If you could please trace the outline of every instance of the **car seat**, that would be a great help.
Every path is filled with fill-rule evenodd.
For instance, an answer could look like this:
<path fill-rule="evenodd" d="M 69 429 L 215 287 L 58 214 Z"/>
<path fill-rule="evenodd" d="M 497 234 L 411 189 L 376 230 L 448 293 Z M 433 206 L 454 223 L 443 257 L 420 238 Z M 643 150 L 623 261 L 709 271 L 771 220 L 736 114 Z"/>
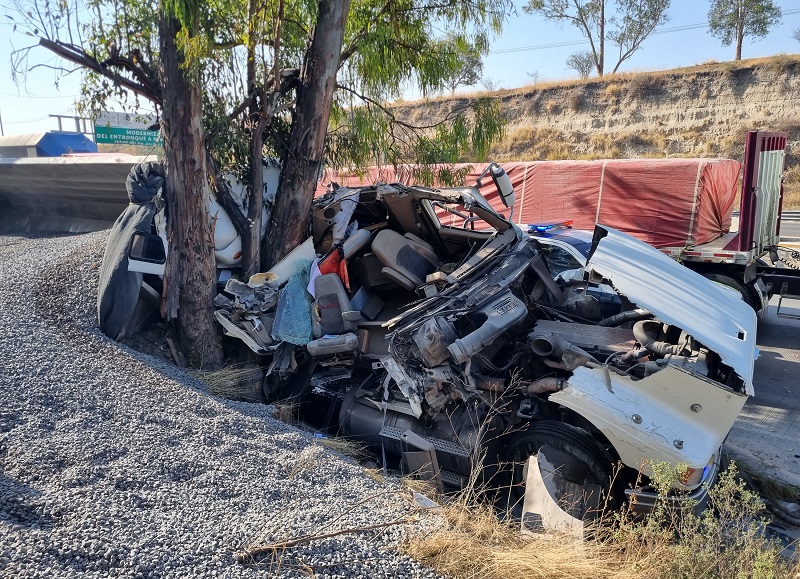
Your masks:
<path fill-rule="evenodd" d="M 384 229 L 377 234 L 372 244 L 372 251 L 383 265 L 381 272 L 404 288 L 412 291 L 425 283 L 426 276 L 437 270 L 439 263 L 438 257 L 431 246 L 418 237 L 408 233 L 404 236 L 390 229 Z"/>
<path fill-rule="evenodd" d="M 360 312 L 352 310 L 348 297 L 341 280 L 336 273 L 322 274 L 315 279 L 315 291 L 316 299 L 312 317 L 313 336 L 317 338 L 328 335 L 338 335 L 356 330 L 356 322 L 360 317 Z"/>

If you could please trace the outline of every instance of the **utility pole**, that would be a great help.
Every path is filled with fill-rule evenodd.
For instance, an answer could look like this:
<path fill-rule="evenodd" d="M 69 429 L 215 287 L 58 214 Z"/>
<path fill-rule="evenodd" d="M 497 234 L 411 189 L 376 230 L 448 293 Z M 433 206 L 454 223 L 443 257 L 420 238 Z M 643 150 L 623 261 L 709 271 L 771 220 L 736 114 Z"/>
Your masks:
<path fill-rule="evenodd" d="M 0 136 L 4 136 L 4 134 L 2 122 L 2 118 L 1 111 L 0 112 Z"/>

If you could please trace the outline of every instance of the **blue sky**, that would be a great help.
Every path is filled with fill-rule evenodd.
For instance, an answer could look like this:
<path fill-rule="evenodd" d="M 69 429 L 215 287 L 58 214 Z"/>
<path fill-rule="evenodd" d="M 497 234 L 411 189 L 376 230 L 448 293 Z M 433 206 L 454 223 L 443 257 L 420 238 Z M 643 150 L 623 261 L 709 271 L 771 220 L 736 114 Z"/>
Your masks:
<path fill-rule="evenodd" d="M 531 83 L 531 75 L 537 75 L 541 81 L 575 78 L 575 73 L 567 69 L 564 62 L 571 53 L 588 47 L 578 30 L 571 26 L 557 24 L 519 10 L 517 15 L 509 19 L 501 36 L 493 42 L 490 54 L 484 58 L 484 77 L 490 77 L 498 87 L 513 88 Z M 4 19 L 0 24 L 0 115 L 5 135 L 58 129 L 57 121 L 47 116 L 51 114 L 75 115 L 74 103 L 79 93 L 80 73 L 74 73 L 56 83 L 57 75 L 52 69 L 42 68 L 30 72 L 25 83 L 18 86 L 11 79 L 10 52 L 31 44 L 32 39 L 12 31 L 12 27 Z M 672 0 L 667 24 L 645 41 L 641 49 L 622 65 L 620 71 L 656 70 L 733 59 L 734 46 L 725 47 L 705 29 L 709 0 Z M 781 53 L 800 54 L 800 42 L 791 37 L 792 31 L 800 27 L 800 0 L 776 0 L 785 13 L 782 23 L 771 30 L 765 39 L 744 39 L 743 58 L 761 57 Z M 31 63 L 57 66 L 59 60 L 43 48 L 35 48 L 31 55 Z M 613 68 L 614 62 L 608 62 L 607 68 Z M 63 126 L 72 130 L 74 124 Z M 413 98 L 411 91 L 407 96 Z"/>

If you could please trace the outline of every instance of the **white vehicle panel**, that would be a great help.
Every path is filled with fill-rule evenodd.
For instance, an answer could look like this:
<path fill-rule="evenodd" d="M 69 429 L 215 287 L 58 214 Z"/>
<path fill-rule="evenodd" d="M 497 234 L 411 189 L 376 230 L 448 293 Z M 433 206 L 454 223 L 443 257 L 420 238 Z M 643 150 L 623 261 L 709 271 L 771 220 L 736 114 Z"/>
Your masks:
<path fill-rule="evenodd" d="M 648 462 L 653 461 L 665 461 L 675 465 L 685 462 L 691 468 L 702 469 L 719 449 L 747 399 L 747 395 L 732 392 L 703 377 L 673 365 L 669 365 L 653 375 L 637 380 L 608 371 L 605 367 L 578 367 L 569 379 L 565 389 L 550 396 L 551 400 L 574 410 L 589 420 L 609 439 L 625 464 L 649 475 Z"/>
<path fill-rule="evenodd" d="M 744 382 L 747 394 L 753 395 L 753 370 L 756 353 L 756 313 L 736 296 L 719 290 L 711 282 L 643 242 L 612 228 L 597 225 L 608 234 L 599 240 L 587 264 L 586 269 L 610 280 L 615 288 L 639 307 L 647 309 L 662 321 L 682 329 L 720 356 L 723 362 L 734 370 Z"/>

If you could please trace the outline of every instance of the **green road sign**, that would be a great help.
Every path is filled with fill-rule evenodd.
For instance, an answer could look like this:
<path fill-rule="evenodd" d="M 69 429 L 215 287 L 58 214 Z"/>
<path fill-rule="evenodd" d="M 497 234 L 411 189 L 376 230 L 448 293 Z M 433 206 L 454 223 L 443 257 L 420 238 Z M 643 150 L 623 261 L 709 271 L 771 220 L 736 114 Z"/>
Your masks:
<path fill-rule="evenodd" d="M 122 144 L 152 146 L 160 143 L 159 132 L 136 128 L 130 128 L 110 126 L 106 124 L 101 125 L 95 124 L 96 143 Z"/>

